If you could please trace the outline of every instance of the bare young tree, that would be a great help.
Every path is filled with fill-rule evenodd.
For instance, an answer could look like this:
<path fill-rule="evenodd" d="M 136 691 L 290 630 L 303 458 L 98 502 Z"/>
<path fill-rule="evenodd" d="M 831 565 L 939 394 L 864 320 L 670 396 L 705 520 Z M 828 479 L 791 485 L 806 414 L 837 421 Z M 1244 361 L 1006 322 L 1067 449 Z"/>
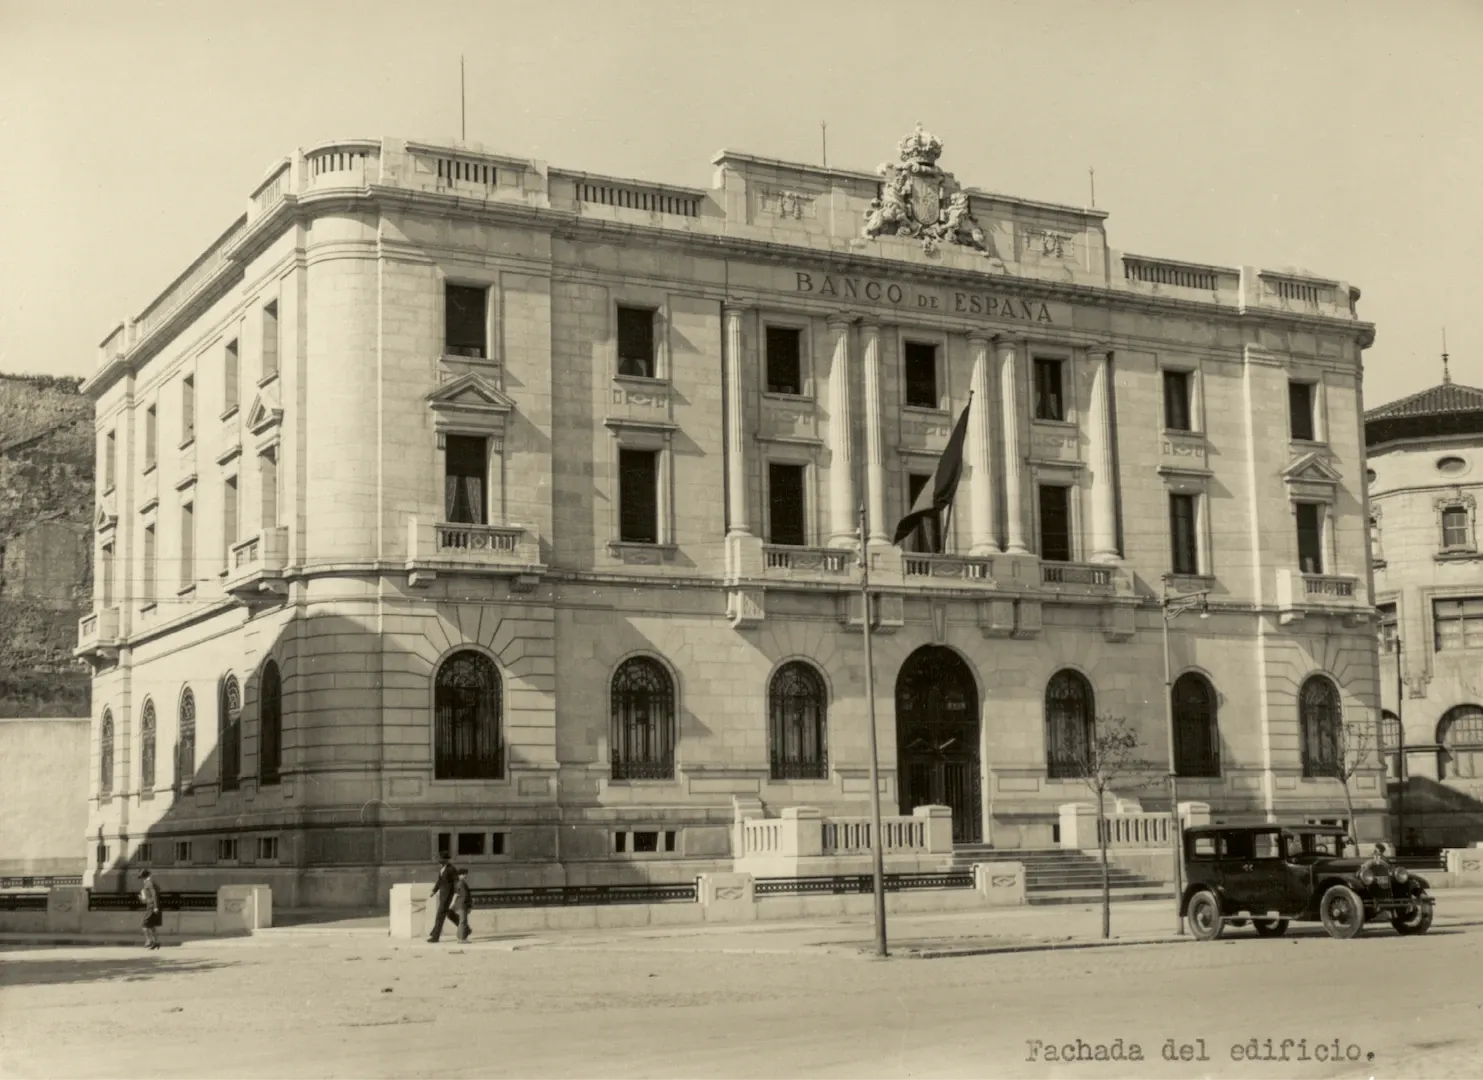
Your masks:
<path fill-rule="evenodd" d="M 1102 938 L 1110 938 L 1110 870 L 1108 858 L 1108 828 L 1104 806 L 1104 797 L 1119 780 L 1147 771 L 1148 765 L 1140 759 L 1141 742 L 1136 732 L 1124 718 L 1100 714 L 1093 721 L 1084 741 L 1067 763 L 1072 774 L 1083 782 L 1094 795 L 1099 853 L 1102 871 Z"/>
<path fill-rule="evenodd" d="M 1375 768 L 1374 753 L 1377 742 L 1370 727 L 1364 724 L 1348 722 L 1334 724 L 1332 731 L 1332 759 L 1330 775 L 1341 783 L 1344 793 L 1350 842 L 1358 852 L 1359 848 L 1350 781 L 1360 773 Z"/>

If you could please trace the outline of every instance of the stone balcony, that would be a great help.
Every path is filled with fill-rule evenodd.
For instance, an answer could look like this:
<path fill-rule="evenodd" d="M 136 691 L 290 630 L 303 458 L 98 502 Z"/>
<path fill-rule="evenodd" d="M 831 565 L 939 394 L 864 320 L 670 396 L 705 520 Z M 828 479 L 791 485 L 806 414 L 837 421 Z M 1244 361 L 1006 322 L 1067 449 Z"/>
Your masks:
<path fill-rule="evenodd" d="M 544 570 L 541 560 L 539 536 L 533 528 L 520 525 L 490 525 L 438 522 L 411 516 L 408 520 L 406 568 L 410 585 L 421 587 L 441 573 L 476 573 L 510 576 L 513 589 L 527 591 L 535 586 Z"/>
<path fill-rule="evenodd" d="M 1364 582 L 1355 576 L 1308 574 L 1283 567 L 1277 571 L 1277 604 L 1280 622 L 1286 624 L 1313 614 L 1339 615 L 1352 625 L 1369 620 L 1372 611 Z"/>
<path fill-rule="evenodd" d="M 998 587 L 994 574 L 993 558 L 946 554 L 902 553 L 901 558 L 901 576 L 905 585 L 912 588 L 936 589 L 941 588 L 975 588 L 990 589 Z"/>
<path fill-rule="evenodd" d="M 115 661 L 118 655 L 120 618 L 119 608 L 114 606 L 100 608 L 78 620 L 78 645 L 73 655 L 83 659 L 96 666 Z"/>
<path fill-rule="evenodd" d="M 802 581 L 851 586 L 856 581 L 858 556 L 854 549 L 804 547 L 784 545 L 763 544 L 763 579 L 769 581 Z"/>
<path fill-rule="evenodd" d="M 228 595 L 249 606 L 275 602 L 286 594 L 285 571 L 288 553 L 288 531 L 286 525 L 266 529 L 230 547 L 229 563 L 223 587 Z"/>
<path fill-rule="evenodd" d="M 1047 593 L 1078 596 L 1114 596 L 1131 592 L 1131 580 L 1126 570 L 1115 565 L 1049 561 L 1040 563 L 1040 580 L 1042 589 Z"/>

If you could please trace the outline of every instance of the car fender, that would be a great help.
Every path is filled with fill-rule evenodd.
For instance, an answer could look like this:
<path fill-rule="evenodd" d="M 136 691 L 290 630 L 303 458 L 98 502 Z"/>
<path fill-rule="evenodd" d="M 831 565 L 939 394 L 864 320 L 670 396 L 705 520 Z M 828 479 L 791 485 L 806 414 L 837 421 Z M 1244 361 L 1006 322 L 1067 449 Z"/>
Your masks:
<path fill-rule="evenodd" d="M 1189 902 L 1195 894 L 1205 891 L 1210 891 L 1215 895 L 1219 903 L 1223 915 L 1228 903 L 1228 898 L 1223 886 L 1211 883 L 1186 884 L 1181 900 L 1179 912 L 1181 916 L 1187 914 Z"/>

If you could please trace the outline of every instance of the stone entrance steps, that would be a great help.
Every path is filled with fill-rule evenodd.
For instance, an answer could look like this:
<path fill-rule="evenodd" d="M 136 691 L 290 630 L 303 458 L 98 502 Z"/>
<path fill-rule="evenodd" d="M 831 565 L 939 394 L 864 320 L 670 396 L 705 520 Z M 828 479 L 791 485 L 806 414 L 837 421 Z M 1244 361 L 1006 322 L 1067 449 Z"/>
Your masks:
<path fill-rule="evenodd" d="M 1080 852 L 1061 849 L 997 849 L 981 844 L 955 845 L 951 867 L 956 870 L 967 870 L 976 862 L 1015 861 L 1025 864 L 1027 902 L 1036 905 L 1101 903 L 1102 869 L 1098 858 Z M 1152 880 L 1125 868 L 1110 864 L 1108 876 L 1112 901 L 1134 901 L 1173 898 L 1173 889 L 1169 884 Z"/>

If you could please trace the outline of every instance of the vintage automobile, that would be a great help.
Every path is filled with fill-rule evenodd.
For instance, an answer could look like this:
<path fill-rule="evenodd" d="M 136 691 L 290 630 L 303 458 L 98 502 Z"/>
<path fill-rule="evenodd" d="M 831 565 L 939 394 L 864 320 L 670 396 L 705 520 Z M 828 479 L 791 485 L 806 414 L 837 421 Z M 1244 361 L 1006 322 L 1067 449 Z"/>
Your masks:
<path fill-rule="evenodd" d="M 1432 926 L 1434 903 L 1426 880 L 1380 855 L 1360 856 L 1343 828 L 1332 826 L 1195 826 L 1184 833 L 1186 884 L 1180 905 L 1195 939 L 1207 941 L 1219 938 L 1227 926 L 1243 926 L 1249 918 L 1258 936 L 1273 937 L 1285 934 L 1290 921 L 1320 921 L 1330 936 L 1342 939 L 1357 936 L 1367 922 L 1385 916 L 1399 935 L 1423 934 Z"/>

